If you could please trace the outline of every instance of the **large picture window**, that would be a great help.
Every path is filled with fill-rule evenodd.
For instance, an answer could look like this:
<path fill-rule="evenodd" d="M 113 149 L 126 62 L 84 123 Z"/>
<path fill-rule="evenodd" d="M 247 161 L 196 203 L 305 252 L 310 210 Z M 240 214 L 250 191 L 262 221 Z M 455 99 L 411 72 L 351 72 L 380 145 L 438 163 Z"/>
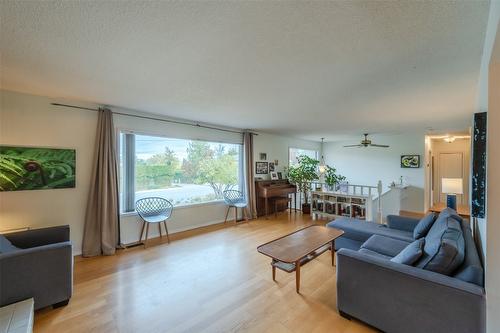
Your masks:
<path fill-rule="evenodd" d="M 242 144 L 236 144 L 169 138 L 156 136 L 121 133 L 120 138 L 121 194 L 122 212 L 135 211 L 135 201 L 145 197 L 157 196 L 171 201 L 174 206 L 181 206 L 218 201 L 222 199 L 222 191 L 229 189 L 240 189 L 242 185 Z"/>
<path fill-rule="evenodd" d="M 318 159 L 319 153 L 318 151 L 305 149 L 295 148 L 290 147 L 289 150 L 289 166 L 294 166 L 298 164 L 298 160 L 297 158 L 302 155 L 305 155 L 309 157 L 314 159 Z"/>

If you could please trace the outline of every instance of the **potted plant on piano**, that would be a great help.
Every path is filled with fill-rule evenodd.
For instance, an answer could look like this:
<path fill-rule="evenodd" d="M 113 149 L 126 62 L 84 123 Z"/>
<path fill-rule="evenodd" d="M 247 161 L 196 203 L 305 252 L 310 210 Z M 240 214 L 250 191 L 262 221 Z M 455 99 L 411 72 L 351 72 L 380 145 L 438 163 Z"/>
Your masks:
<path fill-rule="evenodd" d="M 298 191 L 302 193 L 304 202 L 302 204 L 302 212 L 305 214 L 310 214 L 309 193 L 311 186 L 311 182 L 319 179 L 318 172 L 319 161 L 315 159 L 309 157 L 305 155 L 302 155 L 298 157 L 298 164 L 289 166 L 288 171 L 288 177 L 289 181 L 297 186 Z"/>
<path fill-rule="evenodd" d="M 336 185 L 346 180 L 346 177 L 336 173 L 337 171 L 335 167 L 332 167 L 328 165 L 326 165 L 325 174 L 325 182 L 328 186 L 328 190 L 334 191 L 335 189 L 335 185 Z"/>

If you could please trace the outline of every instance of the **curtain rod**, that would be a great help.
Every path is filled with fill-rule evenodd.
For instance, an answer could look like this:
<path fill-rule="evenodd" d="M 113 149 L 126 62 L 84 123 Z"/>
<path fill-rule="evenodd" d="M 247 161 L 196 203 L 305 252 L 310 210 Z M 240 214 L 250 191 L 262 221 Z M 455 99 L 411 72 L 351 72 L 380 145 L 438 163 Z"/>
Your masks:
<path fill-rule="evenodd" d="M 240 131 L 232 130 L 215 127 L 205 125 L 201 125 L 197 123 L 192 123 L 180 121 L 157 118 L 153 117 L 137 115 L 130 114 L 119 112 L 112 111 L 113 115 L 114 114 L 145 119 L 159 121 L 171 123 L 184 125 L 196 127 L 209 129 L 227 132 L 234 133 L 242 134 L 244 132 Z M 64 107 L 80 109 L 92 111 L 99 111 L 99 109 L 91 108 L 84 107 L 66 104 L 58 103 L 51 103 L 51 105 Z M 258 135 L 258 133 L 249 132 L 254 135 Z"/>

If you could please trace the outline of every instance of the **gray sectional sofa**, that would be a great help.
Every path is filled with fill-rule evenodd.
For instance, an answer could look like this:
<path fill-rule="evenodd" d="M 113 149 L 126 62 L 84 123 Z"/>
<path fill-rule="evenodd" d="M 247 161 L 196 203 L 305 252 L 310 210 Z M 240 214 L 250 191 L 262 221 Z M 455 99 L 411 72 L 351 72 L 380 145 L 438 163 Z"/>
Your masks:
<path fill-rule="evenodd" d="M 455 211 L 446 208 L 439 216 L 429 215 L 421 220 L 397 216 L 388 216 L 386 225 L 352 219 L 343 218 L 330 222 L 327 226 L 341 229 L 346 233 L 336 241 L 337 259 L 337 306 L 340 313 L 347 318 L 353 317 L 386 332 L 400 332 L 415 333 L 426 332 L 481 333 L 485 332 L 486 306 L 484 284 L 484 273 L 468 222 L 457 215 Z"/>
<path fill-rule="evenodd" d="M 66 305 L 71 297 L 73 285 L 73 266 L 72 245 L 70 241 L 70 231 L 69 226 L 62 226 L 31 230 L 3 235 L 0 235 L 0 307 L 33 297 L 35 309 L 39 309 L 51 305 L 55 307 Z"/>

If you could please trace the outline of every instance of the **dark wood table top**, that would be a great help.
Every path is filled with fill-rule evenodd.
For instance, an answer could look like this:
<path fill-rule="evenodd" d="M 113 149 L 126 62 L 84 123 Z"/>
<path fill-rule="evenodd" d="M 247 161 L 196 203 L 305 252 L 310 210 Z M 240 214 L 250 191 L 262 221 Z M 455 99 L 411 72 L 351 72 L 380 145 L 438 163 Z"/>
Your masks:
<path fill-rule="evenodd" d="M 257 247 L 258 252 L 285 263 L 293 263 L 313 252 L 337 238 L 341 236 L 344 232 L 341 230 L 324 226 L 312 225 L 281 237 Z"/>
<path fill-rule="evenodd" d="M 470 208 L 468 205 L 458 204 L 457 205 L 457 213 L 461 216 L 465 218 L 470 218 Z M 447 207 L 445 203 L 437 203 L 430 208 L 429 211 L 439 213 Z"/>

